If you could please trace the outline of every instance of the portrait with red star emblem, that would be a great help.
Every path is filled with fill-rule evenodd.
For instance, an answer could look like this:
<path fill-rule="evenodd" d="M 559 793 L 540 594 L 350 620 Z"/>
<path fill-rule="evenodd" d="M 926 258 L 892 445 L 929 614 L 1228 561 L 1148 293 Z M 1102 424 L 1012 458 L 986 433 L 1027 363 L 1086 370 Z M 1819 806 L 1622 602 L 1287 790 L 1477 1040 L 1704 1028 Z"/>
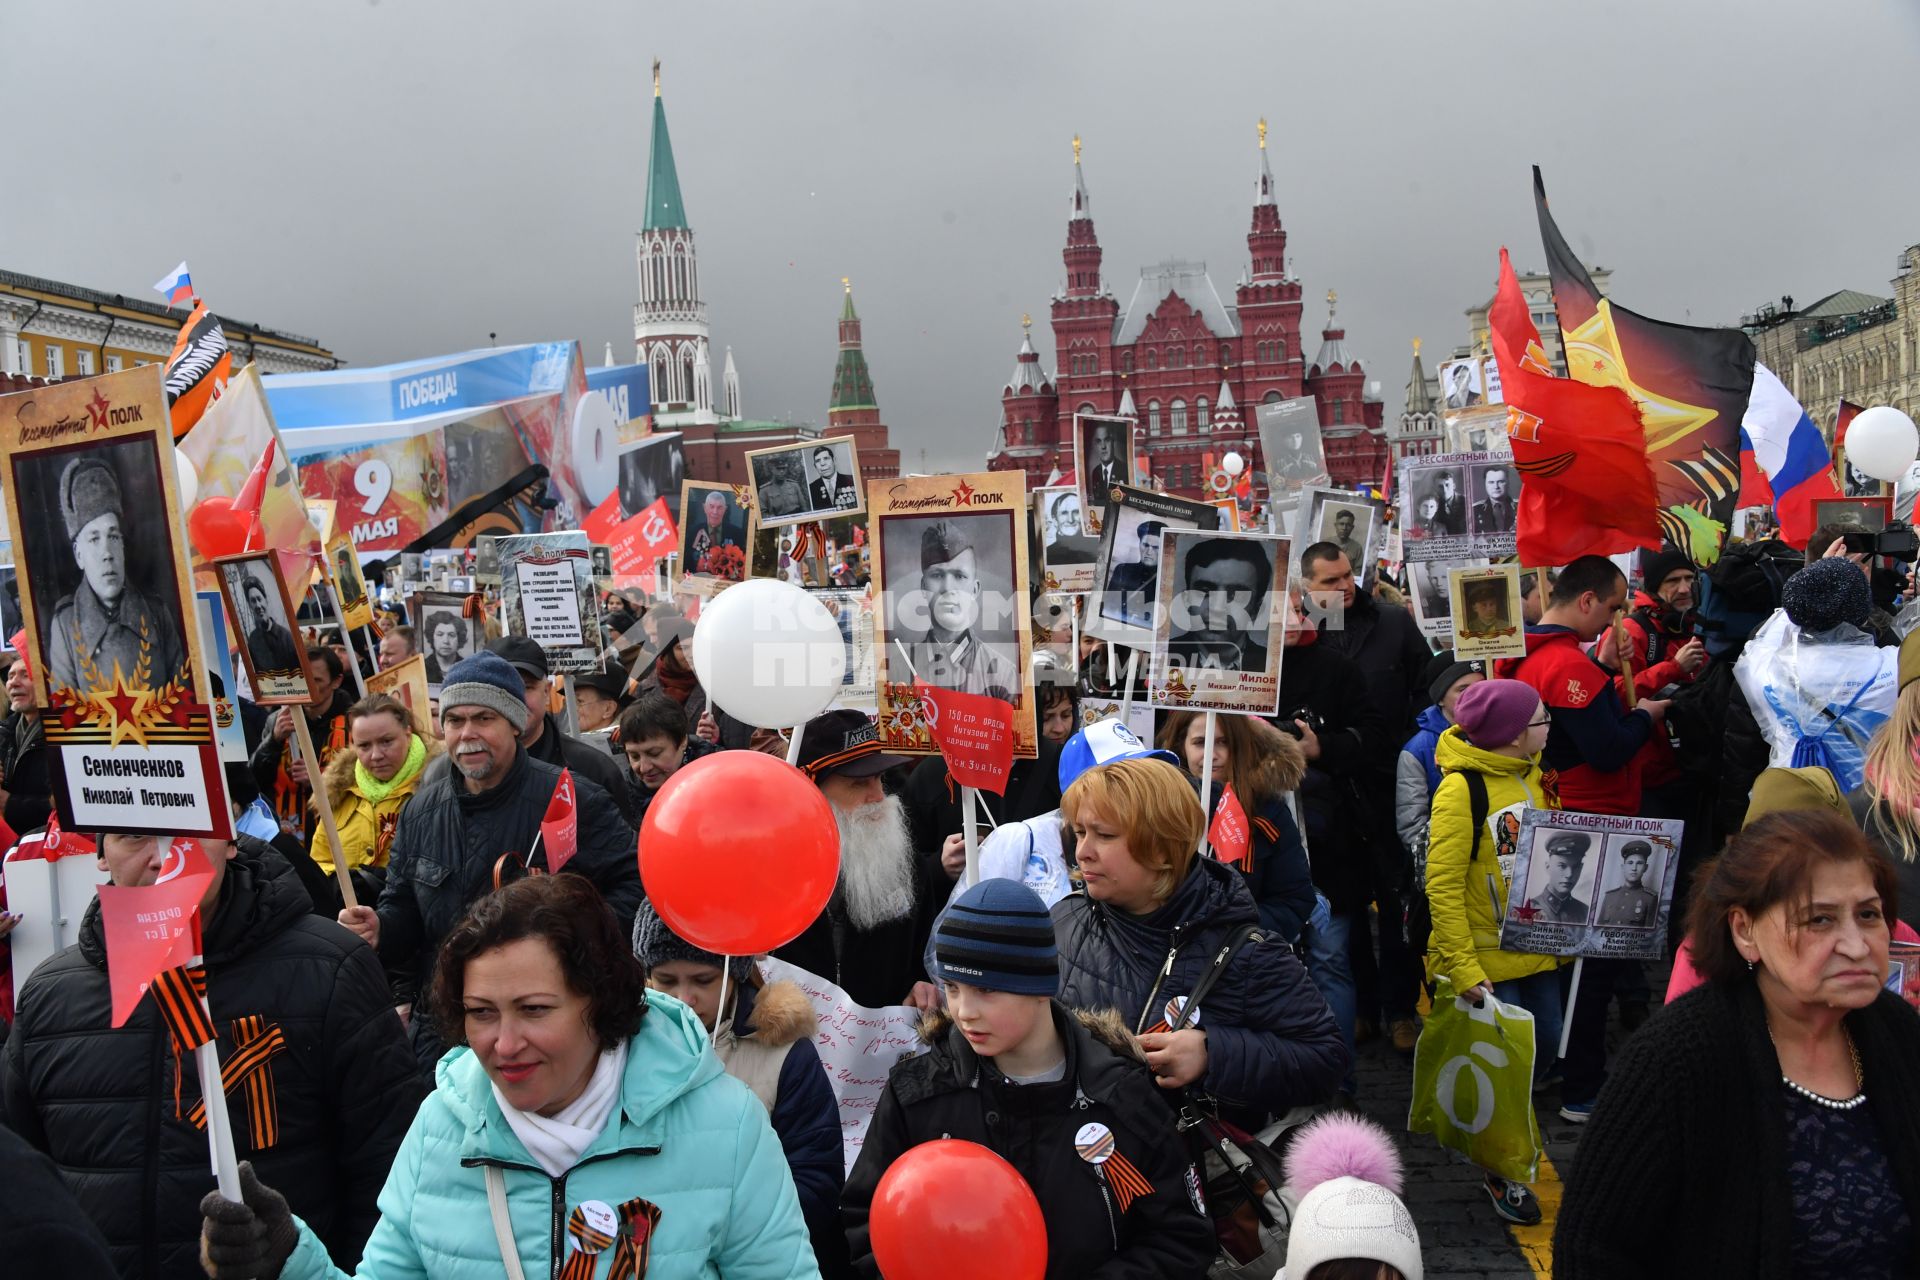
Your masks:
<path fill-rule="evenodd" d="M 24 645 L 49 750 L 56 811 L 69 829 L 224 837 L 230 830 L 191 585 L 168 408 L 159 364 L 0 397 L 0 450 Z"/>
<path fill-rule="evenodd" d="M 856 446 L 851 438 L 831 437 L 747 452 L 746 456 L 752 505 L 760 526 L 769 528 L 820 521 L 865 513 L 867 503 Z"/>

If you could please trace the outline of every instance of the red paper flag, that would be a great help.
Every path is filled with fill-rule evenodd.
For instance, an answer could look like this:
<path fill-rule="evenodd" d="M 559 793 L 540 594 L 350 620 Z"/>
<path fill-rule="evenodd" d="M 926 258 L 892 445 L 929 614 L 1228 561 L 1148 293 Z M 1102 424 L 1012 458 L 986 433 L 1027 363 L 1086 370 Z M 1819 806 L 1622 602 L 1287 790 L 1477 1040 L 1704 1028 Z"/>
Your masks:
<path fill-rule="evenodd" d="M 540 837 L 549 873 L 558 873 L 575 854 L 578 846 L 578 828 L 575 786 L 570 770 L 563 769 L 540 825 Z"/>
<path fill-rule="evenodd" d="M 581 529 L 588 534 L 592 544 L 611 546 L 615 528 L 620 523 L 622 511 L 619 494 L 617 490 L 590 513 L 581 523 Z"/>
<path fill-rule="evenodd" d="M 256 463 L 248 475 L 232 504 L 232 508 L 236 513 L 251 517 L 257 517 L 261 511 L 267 484 L 272 472 L 275 452 L 275 440 L 269 439 Z"/>
<path fill-rule="evenodd" d="M 49 860 L 67 856 L 96 855 L 98 851 L 95 841 L 83 834 L 65 832 L 60 826 L 56 815 L 50 814 L 45 827 L 42 855 Z"/>
<path fill-rule="evenodd" d="M 674 550 L 678 544 L 678 534 L 664 496 L 641 512 L 616 526 L 608 543 L 615 574 L 619 576 L 638 575 L 650 572 L 656 559 Z"/>
<path fill-rule="evenodd" d="M 173 838 L 163 841 L 163 860 L 155 883 L 166 883 L 184 876 L 211 875 L 213 870 L 210 858 L 201 842 L 192 838 Z"/>
<path fill-rule="evenodd" d="M 929 722 L 930 728 L 953 779 L 960 784 L 1003 796 L 1013 753 L 1013 706 L 1005 700 L 932 687 L 917 678 L 914 686 Z"/>
<path fill-rule="evenodd" d="M 1563 565 L 1585 554 L 1613 554 L 1641 546 L 1657 550 L 1661 543 L 1657 493 L 1640 412 L 1634 400 L 1618 388 L 1595 386 L 1553 376 L 1506 251 L 1501 249 L 1498 289 L 1488 318 L 1508 413 L 1510 442 L 1522 484 L 1516 527 L 1520 563 L 1531 565 Z"/>
<path fill-rule="evenodd" d="M 1209 828 L 1208 838 L 1214 857 L 1221 862 L 1237 866 L 1249 856 L 1251 844 L 1250 824 L 1242 803 L 1233 791 L 1231 784 L 1226 784 Z"/>
<path fill-rule="evenodd" d="M 199 953 L 198 906 L 212 880 L 210 873 L 182 874 L 166 882 L 140 887 L 103 885 L 97 890 L 104 932 L 112 1006 L 111 1026 L 122 1026 L 160 973 L 191 964 Z"/>

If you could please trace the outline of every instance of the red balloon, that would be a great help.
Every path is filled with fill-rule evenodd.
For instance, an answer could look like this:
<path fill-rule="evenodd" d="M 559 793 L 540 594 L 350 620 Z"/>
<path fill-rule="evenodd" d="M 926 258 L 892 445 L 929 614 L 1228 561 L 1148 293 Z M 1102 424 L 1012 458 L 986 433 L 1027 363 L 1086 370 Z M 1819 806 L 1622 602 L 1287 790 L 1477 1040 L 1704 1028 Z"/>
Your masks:
<path fill-rule="evenodd" d="M 209 560 L 241 553 L 245 550 L 251 521 L 233 509 L 232 499 L 222 496 L 210 496 L 199 501 L 189 512 L 187 521 L 190 540 L 202 557 Z"/>
<path fill-rule="evenodd" d="M 822 913 L 835 889 L 839 870 L 839 835 L 832 809 L 815 783 L 795 767 L 766 753 L 739 750 L 717 752 L 682 767 L 664 784 L 647 809 L 638 841 L 639 868 L 650 903 L 673 932 L 699 947 L 724 956 L 747 956 L 767 952 L 796 938 Z"/>
<path fill-rule="evenodd" d="M 1047 1263 L 1046 1227 L 1035 1194 L 1014 1167 L 987 1147 L 963 1140 L 941 1139 L 911 1147 L 883 1173 L 870 1206 L 870 1241 L 878 1268 L 886 1280 L 1043 1280 Z"/>

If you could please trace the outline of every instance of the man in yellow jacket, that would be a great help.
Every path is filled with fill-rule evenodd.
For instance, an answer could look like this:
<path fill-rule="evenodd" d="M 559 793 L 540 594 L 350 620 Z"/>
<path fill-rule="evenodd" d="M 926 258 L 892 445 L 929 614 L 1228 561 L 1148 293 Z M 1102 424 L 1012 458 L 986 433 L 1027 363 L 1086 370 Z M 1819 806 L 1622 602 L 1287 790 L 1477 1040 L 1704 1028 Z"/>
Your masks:
<path fill-rule="evenodd" d="M 1426 883 L 1432 926 L 1427 961 L 1429 979 L 1448 978 L 1455 993 L 1479 1004 L 1489 997 L 1527 1009 L 1534 1017 L 1537 1080 L 1546 1074 L 1559 1038 L 1561 1006 L 1556 957 L 1500 950 L 1500 937 L 1523 807 L 1558 808 L 1558 801 L 1538 763 L 1550 722 L 1536 691 L 1520 681 L 1500 679 L 1474 684 L 1458 696 L 1454 722 L 1437 740 L 1435 759 L 1443 774 L 1432 801 Z M 1488 1175 L 1487 1191 L 1497 1213 L 1510 1222 L 1531 1226 L 1542 1218 L 1537 1201 L 1526 1185 Z M 1483 829 L 1475 835 L 1475 789 L 1485 790 Z"/>

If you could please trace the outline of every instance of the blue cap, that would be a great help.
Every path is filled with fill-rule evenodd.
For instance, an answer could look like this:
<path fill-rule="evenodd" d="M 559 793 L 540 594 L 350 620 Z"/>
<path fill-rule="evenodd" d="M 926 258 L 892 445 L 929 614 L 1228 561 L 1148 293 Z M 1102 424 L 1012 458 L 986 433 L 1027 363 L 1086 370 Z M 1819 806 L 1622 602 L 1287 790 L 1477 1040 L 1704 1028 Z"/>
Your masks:
<path fill-rule="evenodd" d="M 1094 767 L 1124 759 L 1145 757 L 1162 760 L 1179 768 L 1182 762 L 1170 751 L 1153 749 L 1144 742 L 1118 717 L 1097 721 L 1071 737 L 1063 747 L 1058 770 L 1059 786 L 1063 793 L 1081 774 Z"/>
<path fill-rule="evenodd" d="M 931 938 L 937 978 L 993 991 L 1042 996 L 1056 995 L 1059 986 L 1058 955 L 1051 916 L 1041 897 L 1020 881 L 990 877 L 964 891 L 942 915 Z"/>

